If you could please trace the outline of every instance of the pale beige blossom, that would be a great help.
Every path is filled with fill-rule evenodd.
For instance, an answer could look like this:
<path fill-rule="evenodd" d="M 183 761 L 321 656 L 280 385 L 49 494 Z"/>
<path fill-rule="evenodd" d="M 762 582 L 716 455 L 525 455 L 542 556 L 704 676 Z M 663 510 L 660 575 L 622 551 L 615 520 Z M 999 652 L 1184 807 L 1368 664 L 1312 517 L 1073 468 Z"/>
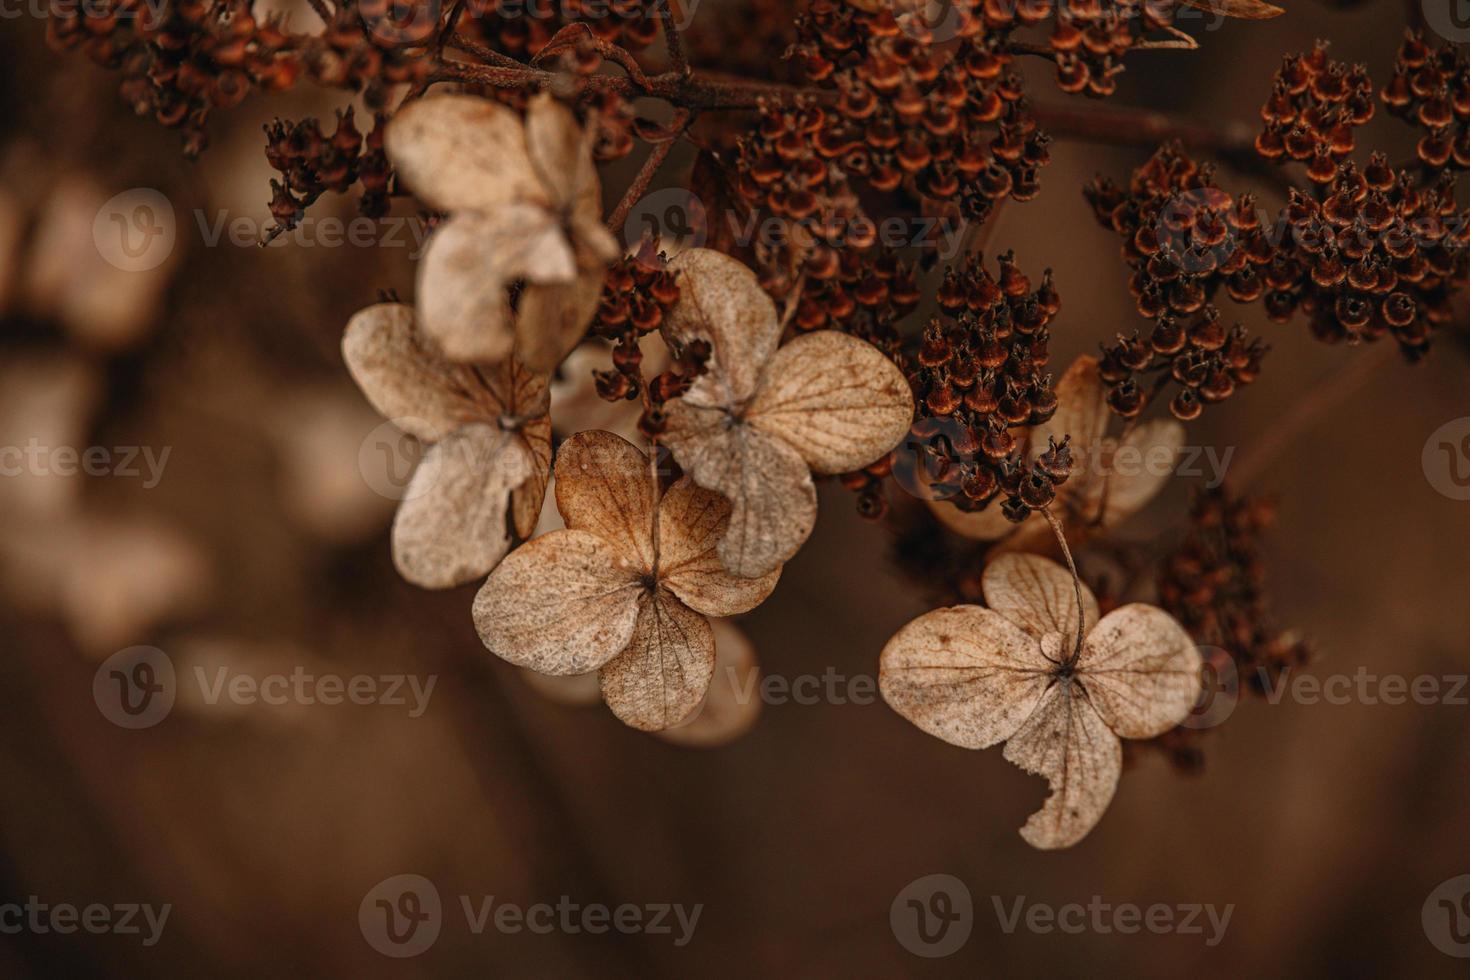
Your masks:
<path fill-rule="evenodd" d="M 667 403 L 667 427 L 661 439 L 696 483 L 724 495 L 733 506 L 729 527 L 718 551 L 726 567 L 737 576 L 757 577 L 779 567 L 796 553 L 814 528 L 818 506 L 812 473 L 837 474 L 868 466 L 891 450 L 907 432 L 913 416 L 912 391 L 900 370 L 871 344 L 833 330 L 802 334 L 778 349 L 782 329 L 774 304 L 747 267 L 722 253 L 693 248 L 676 256 L 668 267 L 679 276 L 680 298 L 664 324 L 665 333 L 677 345 L 700 339 L 709 342 L 712 354 L 706 370 L 683 396 Z"/>
<path fill-rule="evenodd" d="M 469 582 L 487 573 L 506 555 L 514 537 L 527 538 L 534 530 L 546 489 L 551 451 L 546 378 L 523 367 L 514 357 L 494 365 L 467 365 L 445 360 L 420 336 L 411 307 L 392 303 L 372 306 L 355 315 L 343 337 L 343 355 L 352 376 L 379 414 L 430 447 L 413 474 L 392 525 L 392 549 L 395 566 L 408 581 L 426 588 L 445 588 Z"/>
<path fill-rule="evenodd" d="M 685 721 L 703 701 L 715 667 L 715 641 L 707 616 L 730 616 L 753 609 L 770 594 L 779 576 L 779 568 L 758 579 L 735 577 L 725 570 L 715 552 L 730 517 L 726 500 L 684 478 L 660 495 L 648 458 L 629 442 L 611 433 L 591 431 L 577 434 L 560 447 L 556 463 L 556 499 L 566 528 L 536 538 L 509 555 L 490 576 L 475 600 L 473 615 L 480 637 L 490 651 L 518 666 L 558 676 L 598 672 L 602 697 L 621 720 L 635 728 L 657 732 Z"/>
<path fill-rule="evenodd" d="M 591 133 L 578 124 L 572 110 L 544 92 L 531 98 L 524 121 L 504 104 L 469 95 L 435 96 L 409 103 L 388 126 L 384 146 L 404 183 L 427 205 L 452 215 L 433 235 L 419 269 L 417 306 L 425 331 L 448 357 L 456 361 L 497 362 L 509 357 L 513 347 L 524 364 L 546 374 L 580 341 L 598 306 L 606 267 L 621 254 L 615 239 L 602 224 L 599 180 L 591 155 Z M 510 286 L 523 282 L 514 318 L 510 308 Z"/>
<path fill-rule="evenodd" d="M 887 643 L 881 657 L 880 690 L 891 707 L 927 733 L 964 748 L 983 749 L 1005 741 L 1004 758 L 1047 779 L 1052 793 L 1020 831 L 1024 839 L 1041 850 L 1072 846 L 1088 833 L 1103 815 L 1116 789 L 1122 765 L 1121 738 L 1151 738 L 1183 722 L 1200 695 L 1202 659 L 1190 637 L 1172 617 L 1154 606 L 1129 603 L 1100 618 L 1096 599 L 1060 565 L 1039 556 L 1011 552 L 992 561 L 984 570 L 982 586 L 989 608 L 965 605 L 935 610 L 907 624 Z"/>

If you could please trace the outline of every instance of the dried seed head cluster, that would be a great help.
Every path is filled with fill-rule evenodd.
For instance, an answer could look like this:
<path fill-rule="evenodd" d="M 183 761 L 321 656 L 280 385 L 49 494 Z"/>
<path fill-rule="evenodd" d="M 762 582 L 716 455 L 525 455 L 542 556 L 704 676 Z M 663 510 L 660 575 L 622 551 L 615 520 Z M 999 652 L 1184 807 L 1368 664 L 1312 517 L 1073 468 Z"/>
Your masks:
<path fill-rule="evenodd" d="M 59 0 L 50 7 L 48 36 L 54 46 L 64 49 L 81 48 L 95 63 L 122 72 L 121 96 L 140 115 L 153 115 L 160 124 L 182 130 L 186 155 L 195 156 L 206 146 L 205 128 L 212 109 L 237 106 L 252 90 L 273 92 L 290 88 L 303 76 L 325 86 L 367 90 L 369 104 L 381 104 L 385 85 L 423 80 L 429 66 L 420 53 L 374 34 L 367 26 L 369 13 L 350 1 L 338 7 L 321 35 L 288 34 L 279 18 L 258 19 L 244 0 L 175 0 L 159 5 L 136 0 Z"/>
<path fill-rule="evenodd" d="M 507 55 L 526 60 L 541 54 L 543 49 L 561 30 L 572 24 L 583 24 L 597 40 L 633 51 L 641 51 L 658 37 L 658 5 L 648 0 L 560 0 L 556 3 L 538 3 L 532 6 L 523 2 L 504 3 L 494 1 L 470 6 L 470 14 L 462 20 L 461 32 Z M 533 8 L 536 16 L 528 15 Z"/>
<path fill-rule="evenodd" d="M 1219 402 L 1256 378 L 1268 346 L 1250 338 L 1241 324 L 1226 327 L 1211 299 L 1223 284 L 1233 299 L 1243 303 L 1261 296 L 1260 268 L 1270 261 L 1269 243 L 1261 233 L 1252 196 L 1233 198 L 1215 185 L 1213 167 L 1196 165 L 1177 144 L 1168 144 L 1135 172 L 1127 190 L 1102 177 L 1083 189 L 1099 221 L 1121 237 L 1123 257 L 1132 271 L 1130 285 L 1140 314 L 1155 321 L 1147 337 L 1120 335 L 1115 345 L 1104 345 L 1101 374 L 1110 387 L 1108 405 L 1123 418 L 1135 418 L 1165 387 L 1174 386 L 1169 406 L 1176 419 L 1196 419 L 1206 404 Z"/>
<path fill-rule="evenodd" d="M 1293 632 L 1274 630 L 1259 541 L 1274 519 L 1274 508 L 1270 502 L 1232 496 L 1222 488 L 1199 493 L 1190 511 L 1191 530 L 1161 565 L 1158 583 L 1161 606 L 1177 618 L 1197 642 L 1223 648 L 1231 658 L 1242 686 L 1260 694 L 1274 686 L 1284 671 L 1307 664 L 1312 656 L 1310 646 Z"/>
<path fill-rule="evenodd" d="M 363 192 L 358 205 L 360 213 L 369 217 L 379 217 L 387 213 L 391 169 L 383 148 L 386 117 L 377 115 L 373 129 L 365 139 L 355 125 L 354 109 L 350 106 L 345 113 L 339 111 L 335 128 L 330 137 L 324 134 L 318 120 L 310 118 L 294 123 L 278 120 L 265 127 L 267 138 L 266 157 L 271 166 L 283 176 L 281 181 L 272 180 L 271 212 L 278 228 L 290 230 L 300 222 L 309 206 L 325 192 L 343 193 L 360 180 Z"/>
<path fill-rule="evenodd" d="M 1011 22 L 992 26 L 974 14 L 972 2 L 956 5 L 970 13 L 954 51 L 904 30 L 888 5 L 856 5 L 839 0 L 815 0 L 798 24 L 799 38 L 796 50 L 810 79 L 839 92 L 834 108 L 811 121 L 808 139 L 821 158 L 878 191 L 904 190 L 932 214 L 957 210 L 968 218 L 983 219 L 999 199 L 1027 200 L 1038 192 L 1038 170 L 1048 161 L 1047 138 L 1040 133 L 1024 98 L 1024 85 L 1006 45 L 1009 33 L 1023 15 L 1027 22 L 1040 21 L 1050 14 L 1050 2 L 992 5 Z"/>
<path fill-rule="evenodd" d="M 668 269 L 668 258 L 651 238 L 643 240 L 637 253 L 622 258 L 609 269 L 604 285 L 601 304 L 591 326 L 591 333 L 612 343 L 612 368 L 593 370 L 597 395 L 608 402 L 643 399 L 643 411 L 638 424 L 644 436 L 655 440 L 665 425 L 664 403 L 685 393 L 703 369 L 711 353 L 707 342 L 695 341 L 674 352 L 676 363 L 649 380 L 645 379 L 641 339 L 660 330 L 681 296 L 676 275 Z"/>
<path fill-rule="evenodd" d="M 1423 166 L 1436 170 L 1451 167 L 1457 170 L 1470 169 L 1470 58 L 1462 47 L 1448 45 L 1435 49 L 1428 45 L 1421 34 L 1410 31 L 1401 46 L 1394 70 L 1394 76 L 1382 92 L 1382 99 L 1389 112 L 1424 129 L 1425 133 L 1416 148 Z"/>
<path fill-rule="evenodd" d="M 1450 173 L 1427 164 L 1419 175 L 1390 167 L 1386 156 L 1376 152 L 1361 170 L 1349 157 L 1355 146 L 1355 129 L 1373 116 L 1372 90 L 1364 68 L 1349 68 L 1328 58 L 1323 43 L 1309 55 L 1287 59 L 1262 114 L 1266 124 L 1256 146 L 1269 160 L 1305 162 L 1314 194 L 1295 193 L 1283 216 L 1287 234 L 1264 274 L 1267 310 L 1275 319 L 1285 319 L 1299 309 L 1309 317 L 1314 336 L 1328 341 L 1376 340 L 1390 333 L 1408 359 L 1417 360 L 1427 352 L 1434 329 L 1450 319 L 1450 296 L 1470 278 L 1466 252 L 1470 231 L 1456 202 Z M 1392 104 L 1391 88 L 1383 96 Z M 1412 40 L 1404 47 L 1418 49 Z"/>
<path fill-rule="evenodd" d="M 1049 325 L 1060 309 L 1060 299 L 1048 272 L 1035 289 L 1008 252 L 998 259 L 998 278 L 987 269 L 983 256 L 976 256 L 964 268 L 948 270 L 937 295 L 944 316 L 931 320 L 918 353 L 907 363 L 910 382 L 918 398 L 919 414 L 910 434 L 910 445 L 924 447 L 922 453 L 899 462 L 922 470 L 909 475 L 914 484 L 932 484 L 935 494 L 963 510 L 976 511 L 996 501 L 1010 521 L 1021 521 L 1033 510 L 1049 505 L 1071 469 L 1067 446 L 1050 447 L 1032 462 L 1021 457 L 1017 430 L 1045 423 L 1057 411 L 1058 401 L 1046 368 L 1049 358 Z"/>

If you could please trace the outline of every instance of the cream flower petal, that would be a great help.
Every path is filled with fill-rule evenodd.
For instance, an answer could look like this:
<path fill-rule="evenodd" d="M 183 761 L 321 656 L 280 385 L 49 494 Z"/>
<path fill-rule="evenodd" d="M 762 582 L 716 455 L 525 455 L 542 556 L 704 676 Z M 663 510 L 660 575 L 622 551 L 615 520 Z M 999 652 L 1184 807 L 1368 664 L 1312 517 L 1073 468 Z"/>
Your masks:
<path fill-rule="evenodd" d="M 1143 604 L 1128 604 L 1103 617 L 1085 639 L 1077 665 L 1078 676 L 1096 710 L 1115 733 L 1127 738 L 1151 738 L 1170 730 L 1188 717 L 1200 694 L 1203 661 L 1197 647 L 1179 623 L 1161 609 Z"/>
<path fill-rule="evenodd" d="M 1140 424 L 1123 439 L 1113 454 L 1106 473 L 1088 481 L 1085 517 L 1091 521 L 1107 499 L 1103 524 L 1110 527 L 1137 513 L 1162 490 L 1173 473 L 1185 435 L 1184 425 L 1173 419 L 1156 419 Z"/>
<path fill-rule="evenodd" d="M 720 252 L 699 248 L 683 251 L 672 259 L 668 268 L 678 276 L 680 298 L 664 322 L 664 333 L 674 342 L 685 344 L 700 337 L 709 341 L 713 352 L 705 374 L 697 380 L 684 398 L 703 405 L 736 406 L 750 397 L 779 341 L 780 325 L 774 303 L 760 286 L 753 272 L 740 262 Z"/>
<path fill-rule="evenodd" d="M 518 434 L 531 456 L 533 468 L 532 475 L 512 492 L 511 511 L 513 527 L 517 536 L 523 539 L 531 539 L 539 521 L 550 476 L 551 449 L 551 421 L 543 415 L 524 424 Z"/>
<path fill-rule="evenodd" d="M 817 514 L 816 493 L 807 464 L 795 450 L 783 442 L 744 424 L 731 424 L 725 411 L 692 405 L 686 396 L 667 403 L 667 425 L 663 439 L 695 483 L 724 495 L 732 505 L 730 525 L 719 547 L 719 556 L 731 574 L 754 579 L 776 570 L 796 553 L 812 532 Z"/>
<path fill-rule="evenodd" d="M 466 422 L 495 420 L 507 408 L 502 390 L 468 368 L 449 362 L 428 347 L 414 325 L 412 308 L 401 304 L 378 304 L 360 311 L 350 320 L 343 337 L 342 352 L 350 374 L 374 408 L 405 431 L 425 442 L 435 442 Z"/>
<path fill-rule="evenodd" d="M 550 221 L 542 210 L 524 205 L 505 205 L 493 219 L 478 212 L 461 212 L 438 229 L 430 241 L 418 272 L 417 303 L 423 330 L 448 358 L 457 361 L 498 362 L 508 357 L 514 344 L 508 287 L 521 273 L 527 237 Z"/>
<path fill-rule="evenodd" d="M 659 533 L 658 577 L 661 584 L 698 612 L 714 616 L 730 616 L 745 612 L 757 606 L 771 594 L 780 576 L 780 567 L 759 578 L 744 578 L 729 574 L 718 554 L 718 547 L 725 535 L 731 510 L 729 502 L 720 494 L 697 486 L 686 476 L 669 489 L 661 500 L 658 511 Z"/>
<path fill-rule="evenodd" d="M 533 370 L 551 372 L 581 342 L 600 304 L 605 273 L 599 268 L 581 274 L 570 282 L 557 284 L 527 284 L 522 290 L 517 317 L 518 356 Z"/>
<path fill-rule="evenodd" d="M 563 675 L 586 673 L 597 669 L 623 651 L 631 641 L 644 592 L 637 570 L 626 565 L 610 544 L 585 531 L 560 530 L 534 539 L 509 554 L 489 577 L 474 601 L 473 617 L 479 637 L 489 650 L 511 663 L 545 673 Z"/>
<path fill-rule="evenodd" d="M 384 147 L 402 181 L 430 207 L 445 211 L 465 209 L 488 210 L 514 202 L 547 203 L 547 195 L 532 169 L 523 125 L 513 110 L 497 102 L 468 95 L 446 95 L 416 100 L 401 109 L 387 127 Z"/>
<path fill-rule="evenodd" d="M 797 450 L 816 473 L 846 473 L 869 465 L 893 449 L 909 431 L 915 407 L 909 382 L 892 362 L 869 343 L 831 330 L 800 335 L 775 352 L 768 364 L 764 380 L 745 414 L 750 425 L 781 438 Z"/>
<path fill-rule="evenodd" d="M 961 747 L 983 749 L 1011 737 L 1036 707 L 1050 680 L 1051 665 L 1043 656 L 1037 642 L 998 613 L 976 606 L 958 606 L 935 610 L 908 623 L 889 640 L 880 657 L 879 687 L 884 698 L 898 713 L 929 734 Z"/>
<path fill-rule="evenodd" d="M 1078 630 L 1078 608 L 1073 579 L 1069 571 L 1051 560 L 1032 554 L 1007 553 L 987 563 L 982 576 L 982 589 L 988 606 L 1037 639 L 1054 632 L 1069 640 L 1064 651 L 1069 654 L 1073 649 Z M 1096 600 L 1088 588 L 1082 584 L 1081 589 L 1084 615 L 1083 626 L 1084 633 L 1098 622 L 1099 610 Z"/>
<path fill-rule="evenodd" d="M 417 467 L 393 522 L 391 541 L 394 564 L 407 581 L 425 588 L 449 588 L 485 575 L 504 557 L 510 545 L 506 512 L 511 491 L 532 476 L 533 462 L 520 439 L 489 424 L 464 425 L 433 445 Z"/>
<path fill-rule="evenodd" d="M 1057 849 L 1074 845 L 1094 827 L 1109 805 L 1121 774 L 1122 751 L 1120 741 L 1072 681 L 1059 679 L 1050 687 L 1025 723 L 1007 742 L 1002 757 L 1026 770 L 1044 776 L 1052 789 L 1042 809 L 1032 814 L 1021 830 L 1021 837 L 1037 849 Z"/>
<path fill-rule="evenodd" d="M 760 715 L 762 704 L 759 688 L 760 672 L 753 644 L 737 626 L 726 619 L 708 620 L 715 639 L 715 670 L 709 689 L 697 711 L 682 723 L 657 734 L 666 741 L 687 747 L 710 748 L 730 743 L 751 729 Z"/>
<path fill-rule="evenodd" d="M 671 594 L 661 590 L 645 598 L 641 606 L 634 635 L 624 651 L 600 669 L 602 697 L 617 716 L 629 726 L 646 731 L 662 731 L 685 721 L 699 706 L 708 690 L 715 666 L 715 644 L 710 625 L 704 617 L 690 609 Z"/>
<path fill-rule="evenodd" d="M 623 251 L 618 241 L 602 222 L 600 203 L 594 203 L 589 207 L 585 206 L 573 212 L 571 220 L 571 233 L 577 247 L 579 262 L 585 268 L 599 267 L 603 269 L 623 255 Z"/>
<path fill-rule="evenodd" d="M 576 434 L 560 446 L 556 462 L 556 501 L 566 527 L 595 534 L 616 551 L 622 561 L 642 575 L 653 570 L 655 558 L 652 534 L 656 507 L 654 482 L 648 458 L 627 440 L 606 431 L 589 431 Z"/>
<path fill-rule="evenodd" d="M 554 207 L 560 210 L 569 206 L 596 178 L 588 136 L 570 108 L 547 92 L 541 92 L 530 99 L 527 108 L 525 127 L 526 141 L 532 168 L 548 192 Z"/>

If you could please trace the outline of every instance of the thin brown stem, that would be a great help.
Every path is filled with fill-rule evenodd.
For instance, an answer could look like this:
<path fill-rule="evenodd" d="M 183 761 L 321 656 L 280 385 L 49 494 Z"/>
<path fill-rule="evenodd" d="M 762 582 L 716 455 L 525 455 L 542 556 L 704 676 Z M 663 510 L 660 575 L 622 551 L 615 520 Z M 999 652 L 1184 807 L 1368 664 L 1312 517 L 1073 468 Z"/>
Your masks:
<path fill-rule="evenodd" d="M 1080 655 L 1085 629 L 1084 604 L 1080 579 L 1071 550 L 1067 542 L 1062 524 L 1049 507 L 1042 507 L 1041 512 L 1046 518 L 1052 529 L 1072 575 L 1078 610 L 1076 640 L 1073 653 L 1068 663 L 1074 663 Z"/>
<path fill-rule="evenodd" d="M 673 9 L 673 0 L 663 0 L 660 4 L 660 17 L 665 44 L 672 71 L 684 77 L 688 77 L 693 73 L 682 43 L 682 37 L 675 21 Z"/>
<path fill-rule="evenodd" d="M 679 109 L 670 125 L 672 136 L 655 144 L 639 171 L 607 219 L 607 224 L 615 233 L 621 229 L 632 207 L 646 192 L 652 181 L 672 150 L 674 145 L 693 120 L 695 114 L 686 109 Z"/>

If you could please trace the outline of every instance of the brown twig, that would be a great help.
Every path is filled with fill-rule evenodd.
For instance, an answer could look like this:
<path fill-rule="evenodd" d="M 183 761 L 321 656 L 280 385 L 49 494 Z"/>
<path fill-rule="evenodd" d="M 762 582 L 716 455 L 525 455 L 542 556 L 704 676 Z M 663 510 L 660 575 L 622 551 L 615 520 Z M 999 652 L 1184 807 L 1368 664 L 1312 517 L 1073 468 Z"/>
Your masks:
<path fill-rule="evenodd" d="M 687 109 L 679 109 L 670 124 L 671 135 L 667 139 L 656 142 L 639 171 L 607 219 L 607 224 L 615 233 L 622 227 L 633 205 L 643 196 L 680 136 L 692 122 L 695 114 Z"/>
<path fill-rule="evenodd" d="M 675 23 L 672 4 L 674 0 L 663 0 L 660 4 L 660 16 L 665 45 L 669 58 L 672 71 L 684 77 L 688 77 L 693 73 L 682 44 L 682 37 Z"/>

